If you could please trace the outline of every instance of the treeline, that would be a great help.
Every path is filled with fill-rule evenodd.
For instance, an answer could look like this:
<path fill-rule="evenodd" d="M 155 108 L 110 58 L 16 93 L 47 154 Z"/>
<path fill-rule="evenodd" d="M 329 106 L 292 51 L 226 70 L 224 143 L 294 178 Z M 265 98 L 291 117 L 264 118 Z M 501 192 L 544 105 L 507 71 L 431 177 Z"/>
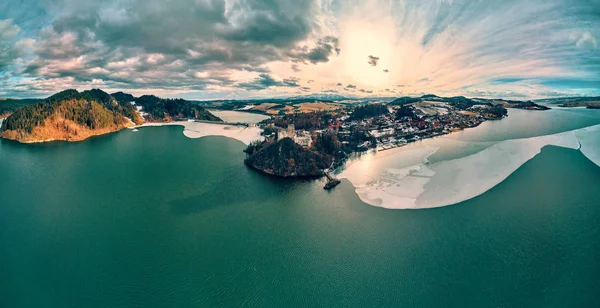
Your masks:
<path fill-rule="evenodd" d="M 322 154 L 318 152 L 305 149 L 289 138 L 285 138 L 278 142 L 263 143 L 260 150 L 256 151 L 245 160 L 246 164 L 265 173 L 282 177 L 317 177 L 322 175 L 322 170 L 328 168 L 332 162 L 332 156 Z"/>
<path fill-rule="evenodd" d="M 29 133 L 37 126 L 43 125 L 46 119 L 51 116 L 58 115 L 62 116 L 65 120 L 69 120 L 92 129 L 106 127 L 113 124 L 120 124 L 124 122 L 126 117 L 136 120 L 140 120 L 131 104 L 119 104 L 112 96 L 105 92 L 97 89 L 81 92 L 81 93 L 76 90 L 70 89 L 58 93 L 45 99 L 38 103 L 26 106 L 16 110 L 11 116 L 6 119 L 2 127 L 2 131 L 11 130 L 23 130 Z"/>
<path fill-rule="evenodd" d="M 363 120 L 361 119 L 376 117 L 385 114 L 390 113 L 386 105 L 380 104 L 366 104 L 368 105 L 359 106 L 354 109 L 352 113 L 351 118 L 357 120 Z"/>
<path fill-rule="evenodd" d="M 194 119 L 210 121 L 222 121 L 222 120 L 205 109 L 205 108 L 182 99 L 164 99 L 151 95 L 145 95 L 135 99 L 135 104 L 141 106 L 144 112 L 148 114 L 148 120 L 153 121 L 166 121 L 173 120 L 177 121 L 190 119 Z"/>
<path fill-rule="evenodd" d="M 315 111 L 317 112 L 301 113 L 287 114 L 281 117 L 278 117 L 272 120 L 273 124 L 279 127 L 283 128 L 287 128 L 289 124 L 294 124 L 295 129 L 306 130 L 318 130 L 327 128 L 332 119 L 332 115 L 328 113 L 321 111 Z"/>
<path fill-rule="evenodd" d="M 422 101 L 422 99 L 418 97 L 400 97 L 389 103 L 388 105 L 396 105 L 401 106 L 409 104 L 417 103 Z"/>
<path fill-rule="evenodd" d="M 0 115 L 4 115 L 16 111 L 16 110 L 25 106 L 34 104 L 39 102 L 41 100 L 39 99 L 12 99 L 9 98 L 5 99 L 0 99 Z"/>
<path fill-rule="evenodd" d="M 506 108 L 499 104 L 495 105 L 493 105 L 490 109 L 490 114 L 497 118 L 501 118 L 505 116 L 507 116 L 508 112 Z"/>
<path fill-rule="evenodd" d="M 407 117 L 414 120 L 414 119 L 418 118 L 415 115 L 414 110 L 415 112 L 415 107 L 413 106 L 408 105 L 404 105 L 396 110 L 396 119 L 402 119 L 403 117 Z"/>

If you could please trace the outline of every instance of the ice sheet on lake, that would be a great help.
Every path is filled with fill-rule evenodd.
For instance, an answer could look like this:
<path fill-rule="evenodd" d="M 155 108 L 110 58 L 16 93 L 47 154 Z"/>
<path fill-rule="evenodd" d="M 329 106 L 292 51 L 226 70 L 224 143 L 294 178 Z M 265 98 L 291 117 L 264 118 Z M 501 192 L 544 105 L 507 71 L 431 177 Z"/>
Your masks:
<path fill-rule="evenodd" d="M 598 149 L 598 126 L 592 128 L 544 136 L 509 140 L 497 142 L 478 152 L 462 157 L 430 164 L 427 158 L 435 152 L 427 148 L 398 153 L 392 157 L 387 156 L 381 160 L 375 155 L 368 160 L 359 160 L 348 167 L 340 176 L 351 181 L 356 188 L 356 192 L 363 201 L 374 206 L 395 209 L 413 209 L 438 207 L 453 204 L 470 199 L 483 193 L 500 183 L 521 166 L 540 152 L 544 146 L 551 145 L 575 149 L 579 148 L 578 136 L 588 137 L 582 144 L 582 150 L 586 143 L 590 143 L 590 148 Z M 413 161 L 416 156 L 422 160 L 414 164 L 398 168 L 385 161 Z M 373 169 L 382 171 L 369 172 L 370 166 L 377 166 Z M 592 158 L 597 152 L 590 151 Z"/>
<path fill-rule="evenodd" d="M 589 159 L 597 165 L 600 166 L 600 124 L 595 126 L 589 127 L 581 129 L 575 131 L 575 135 L 581 145 L 581 152 Z"/>
<path fill-rule="evenodd" d="M 187 138 L 200 138 L 208 136 L 222 136 L 236 139 L 246 144 L 256 140 L 262 139 L 261 133 L 261 129 L 257 127 L 249 127 L 229 125 L 203 123 L 188 121 L 180 121 L 182 122 L 162 123 L 147 123 L 140 126 L 132 127 L 135 128 L 153 126 L 176 125 L 185 127 L 183 133 Z"/>

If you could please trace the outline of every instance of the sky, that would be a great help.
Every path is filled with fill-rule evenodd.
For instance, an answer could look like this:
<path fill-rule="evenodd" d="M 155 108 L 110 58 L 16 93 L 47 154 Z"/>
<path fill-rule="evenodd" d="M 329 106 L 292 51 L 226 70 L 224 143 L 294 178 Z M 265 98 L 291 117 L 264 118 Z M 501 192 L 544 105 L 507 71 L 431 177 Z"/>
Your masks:
<path fill-rule="evenodd" d="M 600 0 L 205 0 L 0 0 L 0 97 L 44 97 L 65 89 L 74 88 L 80 90 L 99 88 L 109 92 L 124 91 L 135 95 L 150 94 L 191 99 L 227 99 L 281 97 L 322 93 L 356 97 L 373 96 L 388 97 L 434 94 L 445 96 L 463 95 L 468 97 L 539 98 L 566 96 L 600 96 Z"/>

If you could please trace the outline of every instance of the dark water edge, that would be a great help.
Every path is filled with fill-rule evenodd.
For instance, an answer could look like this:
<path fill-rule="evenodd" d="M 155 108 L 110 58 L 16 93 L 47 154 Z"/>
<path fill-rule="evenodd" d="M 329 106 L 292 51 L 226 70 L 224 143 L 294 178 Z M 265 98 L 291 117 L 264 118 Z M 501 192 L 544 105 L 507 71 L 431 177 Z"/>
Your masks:
<path fill-rule="evenodd" d="M 0 307 L 267 307 L 296 306 L 356 307 L 373 306 L 438 307 L 600 307 L 600 296 L 596 289 L 600 274 L 600 169 L 576 150 L 548 146 L 503 182 L 479 197 L 452 206 L 425 210 L 385 210 L 362 203 L 347 180 L 330 192 L 324 191 L 320 182 L 283 180 L 262 175 L 244 166 L 241 142 L 219 137 L 188 139 L 181 134 L 182 127 L 157 127 L 94 138 L 85 142 L 21 145 L 0 139 Z"/>

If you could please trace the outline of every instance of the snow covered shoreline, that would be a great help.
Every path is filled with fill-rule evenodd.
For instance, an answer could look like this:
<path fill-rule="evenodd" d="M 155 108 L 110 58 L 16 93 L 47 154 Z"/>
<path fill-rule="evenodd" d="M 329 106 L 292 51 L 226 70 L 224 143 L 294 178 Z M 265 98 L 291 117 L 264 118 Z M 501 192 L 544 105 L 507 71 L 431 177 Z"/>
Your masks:
<path fill-rule="evenodd" d="M 544 146 L 550 145 L 579 150 L 589 159 L 600 167 L 600 124 L 580 129 L 549 135 L 501 141 L 473 154 L 458 158 L 429 164 L 428 158 L 439 150 L 439 148 L 426 147 L 396 154 L 392 159 L 410 162 L 408 166 L 396 167 L 390 164 L 392 157 L 374 158 L 369 160 L 360 160 L 352 164 L 338 176 L 342 178 L 346 178 L 354 185 L 361 200 L 371 205 L 391 209 L 419 209 L 439 207 L 455 204 L 481 195 L 503 181 L 520 167 L 540 153 Z M 379 159 L 384 167 L 375 174 L 365 175 L 365 171 L 374 168 Z"/>
<path fill-rule="evenodd" d="M 142 125 L 131 127 L 131 129 L 139 129 L 144 127 L 163 126 L 183 126 L 184 128 L 183 134 L 187 137 L 192 139 L 205 137 L 208 136 L 221 136 L 235 139 L 240 141 L 247 145 L 251 142 L 262 138 L 261 133 L 261 129 L 257 127 L 251 127 L 217 124 L 202 123 L 190 121 L 177 121 L 179 122 L 161 123 L 146 123 Z"/>

